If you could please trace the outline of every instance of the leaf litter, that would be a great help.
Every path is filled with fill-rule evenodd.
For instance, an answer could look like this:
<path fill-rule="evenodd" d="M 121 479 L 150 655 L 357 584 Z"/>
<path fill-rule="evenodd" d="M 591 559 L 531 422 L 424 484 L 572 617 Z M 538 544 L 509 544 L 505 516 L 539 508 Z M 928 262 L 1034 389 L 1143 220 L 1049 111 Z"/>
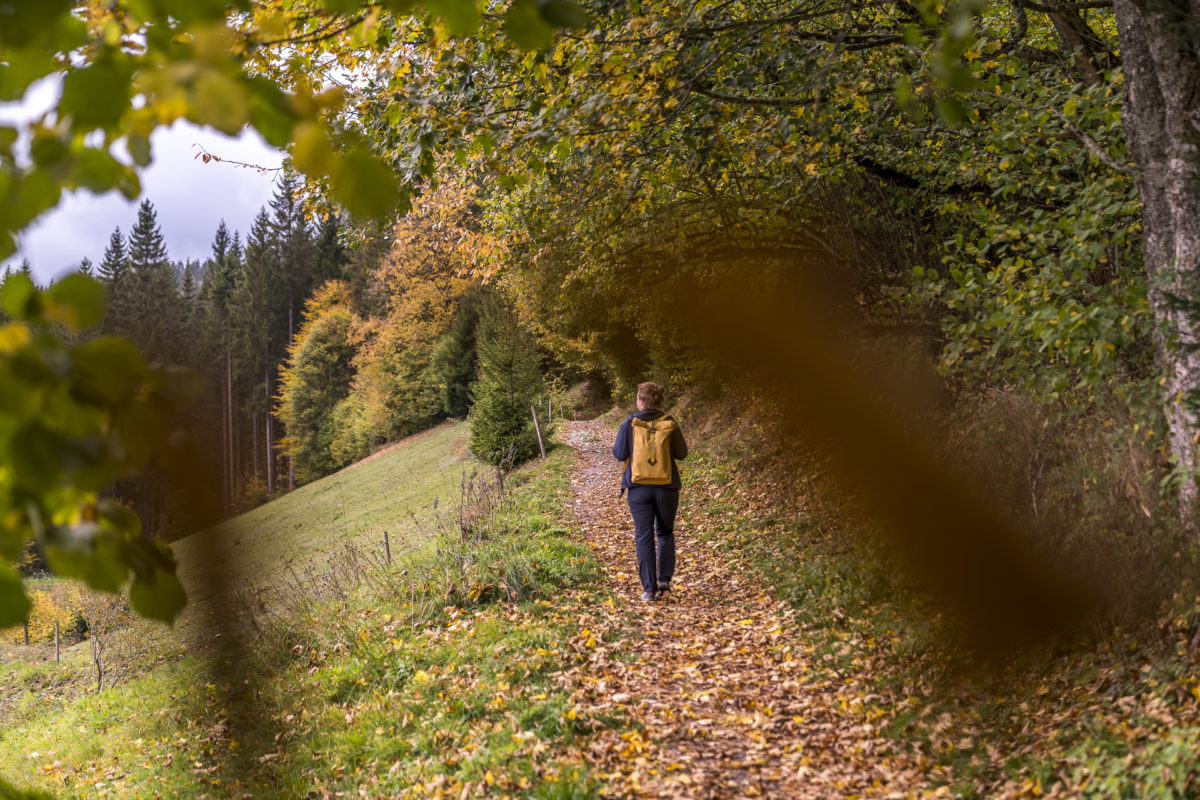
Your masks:
<path fill-rule="evenodd" d="M 843 685 L 830 680 L 812 663 L 813 648 L 797 633 L 794 610 L 772 599 L 769 588 L 740 573 L 694 535 L 682 514 L 676 529 L 677 569 L 667 601 L 641 604 L 631 519 L 625 502 L 618 498 L 620 466 L 608 451 L 612 431 L 601 421 L 567 423 L 563 436 L 577 454 L 569 501 L 580 530 L 605 567 L 604 583 L 625 613 L 590 617 L 570 646 L 587 654 L 586 661 L 559 674 L 581 712 L 592 720 L 628 716 L 630 727 L 598 730 L 583 755 L 610 796 L 647 798 L 834 797 L 947 797 L 948 789 L 928 786 L 920 762 L 899 751 L 853 708 Z"/>

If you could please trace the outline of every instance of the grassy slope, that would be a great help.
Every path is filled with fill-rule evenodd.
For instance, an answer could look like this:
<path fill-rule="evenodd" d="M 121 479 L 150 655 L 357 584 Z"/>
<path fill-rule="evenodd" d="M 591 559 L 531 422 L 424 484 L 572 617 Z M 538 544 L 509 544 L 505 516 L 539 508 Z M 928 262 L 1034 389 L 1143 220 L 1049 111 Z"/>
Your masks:
<path fill-rule="evenodd" d="M 467 429 L 463 423 L 447 423 L 397 443 L 333 475 L 301 487 L 247 513 L 172 543 L 190 602 L 176 629 L 185 632 L 207 613 L 212 598 L 202 578 L 207 569 L 220 569 L 232 589 L 259 594 L 280 580 L 291 567 L 321 565 L 344 544 L 372 545 L 382 552 L 382 531 L 389 531 L 393 551 L 398 553 L 426 534 L 414 531 L 415 526 L 430 519 L 429 508 L 435 498 L 444 501 L 457 495 L 463 470 L 474 470 L 467 448 Z M 11 644 L 20 629 L 11 629 L 0 644 L 0 727 L 37 717 L 40 705 L 56 706 L 63 699 L 73 699 L 91 687 L 89 644 L 63 642 L 62 663 L 53 663 L 53 645 L 41 640 L 29 648 Z M 178 639 L 169 637 L 154 649 L 157 657 L 177 650 Z M 59 582 L 57 578 L 30 582 L 32 592 Z M 60 615 L 65 625 L 71 609 L 62 608 Z"/>
<path fill-rule="evenodd" d="M 180 563 L 181 578 L 188 590 L 192 611 L 201 610 L 210 598 L 201 578 L 213 558 L 234 586 L 262 587 L 278 581 L 291 565 L 306 564 L 329 557 L 343 544 L 371 545 L 382 551 L 382 532 L 389 531 L 393 553 L 405 547 L 419 521 L 428 521 L 427 511 L 435 499 L 444 502 L 457 496 L 463 471 L 475 470 L 467 446 L 467 427 L 461 423 L 447 423 L 407 439 L 337 473 L 301 487 L 269 503 L 212 528 L 177 541 L 172 546 Z"/>
<path fill-rule="evenodd" d="M 562 527 L 570 454 L 561 448 L 544 461 L 513 474 L 511 497 L 490 516 L 480 538 L 445 537 L 409 548 L 391 569 L 367 568 L 298 617 L 280 619 L 244 649 L 182 653 L 117 689 L 55 705 L 0 733 L 0 761 L 5 778 L 67 797 L 300 796 L 338 792 L 420 796 L 503 795 L 543 798 L 591 797 L 597 788 L 583 767 L 575 738 L 587 729 L 554 675 L 577 661 L 578 609 L 597 607 L 606 599 L 591 586 L 597 572 L 589 552 Z M 182 560 L 211 557 L 214 536 L 236 548 L 238 580 L 255 586 L 279 577 L 290 559 L 316 559 L 355 537 L 373 543 L 380 530 L 399 531 L 410 507 L 432 527 L 432 499 L 458 493 L 462 427 L 446 426 L 178 545 Z M 443 473 L 406 481 L 433 459 Z"/>

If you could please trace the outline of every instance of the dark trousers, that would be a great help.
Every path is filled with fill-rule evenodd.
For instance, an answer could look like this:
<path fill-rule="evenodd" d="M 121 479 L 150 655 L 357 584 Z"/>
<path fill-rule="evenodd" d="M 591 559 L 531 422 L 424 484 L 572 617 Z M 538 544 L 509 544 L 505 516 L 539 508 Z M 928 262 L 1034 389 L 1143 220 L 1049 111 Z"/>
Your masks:
<path fill-rule="evenodd" d="M 644 591 L 653 593 L 657 591 L 659 583 L 668 583 L 672 578 L 675 565 L 674 523 L 679 500 L 679 489 L 635 485 L 628 490 L 628 502 L 634 523 L 636 548 L 640 577 Z"/>

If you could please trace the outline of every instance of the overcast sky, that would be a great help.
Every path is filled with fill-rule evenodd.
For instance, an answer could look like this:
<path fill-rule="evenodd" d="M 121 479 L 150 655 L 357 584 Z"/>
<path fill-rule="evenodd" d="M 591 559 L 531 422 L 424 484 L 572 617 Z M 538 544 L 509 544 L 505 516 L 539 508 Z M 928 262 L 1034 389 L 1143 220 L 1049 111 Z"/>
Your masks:
<path fill-rule="evenodd" d="M 153 164 L 141 174 L 142 195 L 131 202 L 115 191 L 99 196 L 86 191 L 65 193 L 58 207 L 42 216 L 18 238 L 18 253 L 3 264 L 15 266 L 27 257 L 40 284 L 77 267 L 84 256 L 99 264 L 112 230 L 118 226 L 127 237 L 142 198 L 153 202 L 171 260 L 205 259 L 209 256 L 212 237 L 222 218 L 232 230 L 242 231 L 243 240 L 259 208 L 268 202 L 274 190 L 275 171 L 264 175 L 251 169 L 195 159 L 200 147 L 223 158 L 277 168 L 284 155 L 263 141 L 256 132 L 246 131 L 237 139 L 181 121 L 168 129 L 159 129 L 152 137 Z M 0 123 L 26 119 L 54 105 L 58 89 L 54 82 L 43 81 L 31 88 L 22 103 L 0 103 Z"/>

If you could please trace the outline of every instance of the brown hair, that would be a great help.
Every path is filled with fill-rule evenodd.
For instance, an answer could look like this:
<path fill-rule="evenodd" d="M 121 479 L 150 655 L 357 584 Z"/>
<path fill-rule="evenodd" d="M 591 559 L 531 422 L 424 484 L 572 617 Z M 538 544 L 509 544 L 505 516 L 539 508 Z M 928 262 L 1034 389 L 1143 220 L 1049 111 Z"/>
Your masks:
<path fill-rule="evenodd" d="M 639 384 L 637 391 L 637 399 L 643 402 L 648 409 L 661 410 L 664 402 L 665 390 L 661 385 L 653 382 L 646 382 Z"/>

